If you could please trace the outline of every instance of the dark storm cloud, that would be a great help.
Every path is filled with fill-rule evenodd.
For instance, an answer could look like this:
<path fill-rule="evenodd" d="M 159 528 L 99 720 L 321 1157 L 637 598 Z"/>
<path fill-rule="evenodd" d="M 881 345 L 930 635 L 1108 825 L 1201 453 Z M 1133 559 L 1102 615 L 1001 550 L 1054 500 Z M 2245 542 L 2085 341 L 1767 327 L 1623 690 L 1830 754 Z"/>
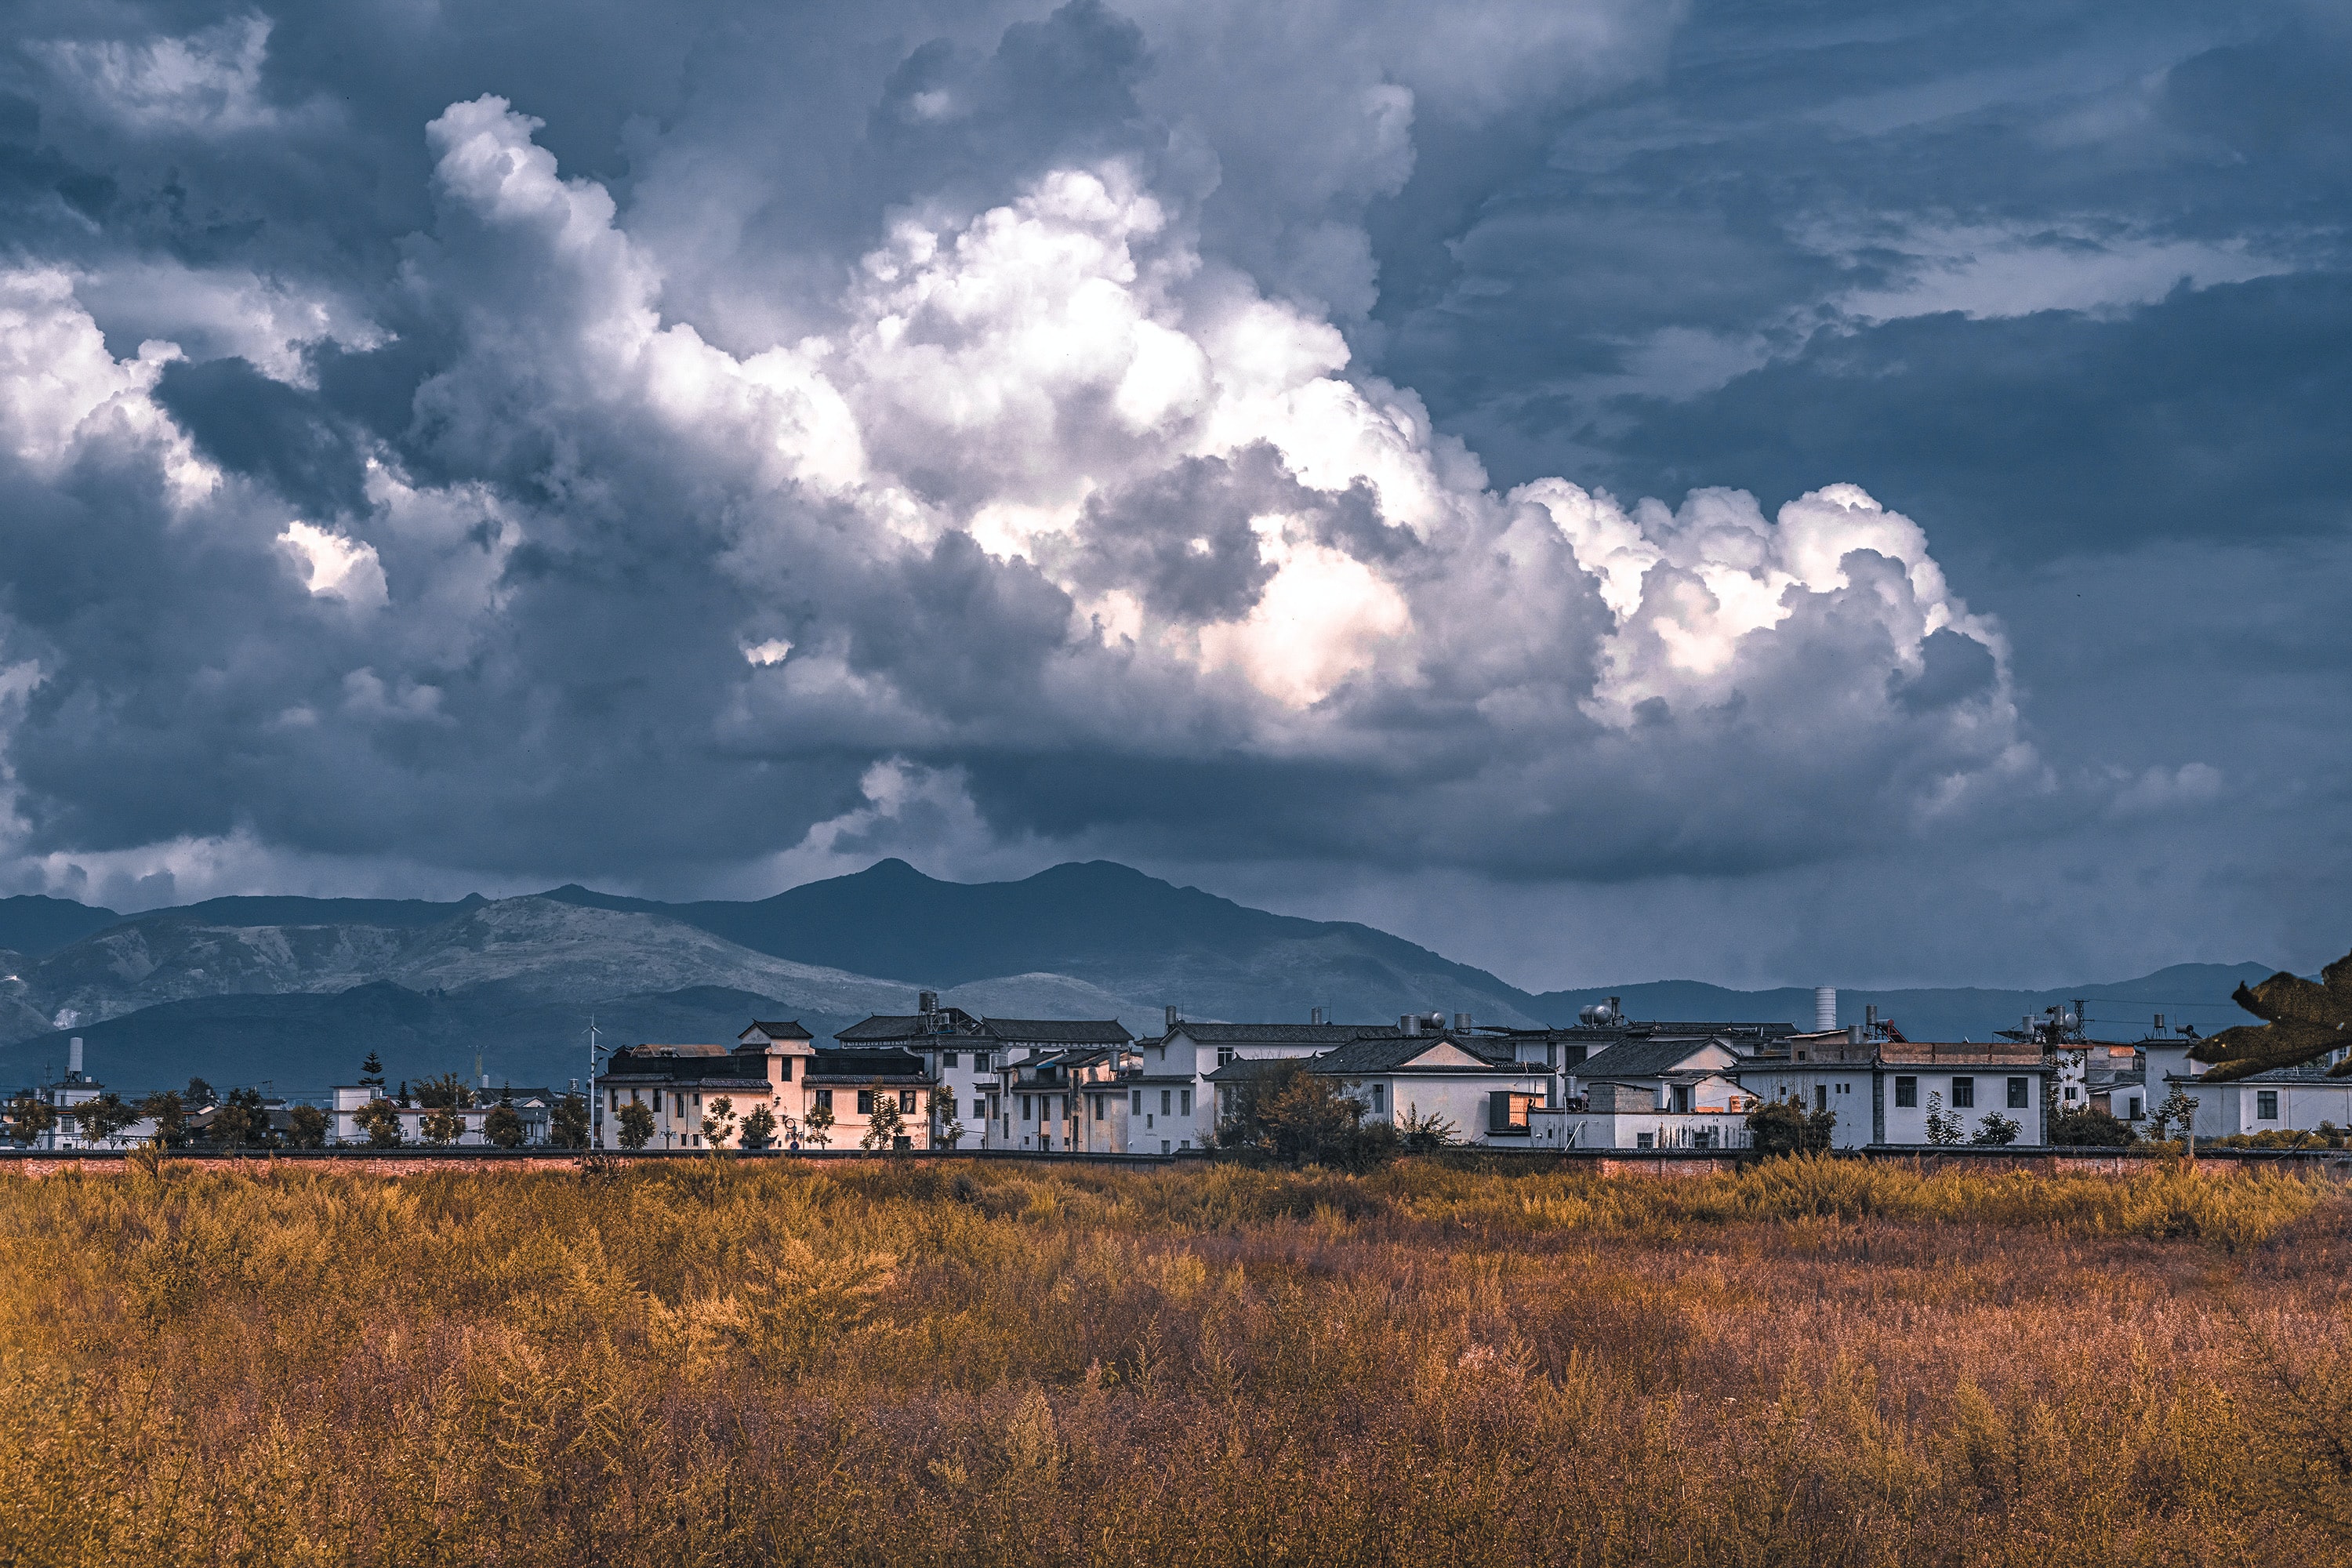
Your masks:
<path fill-rule="evenodd" d="M 276 861 L 694 886 L 748 866 L 825 869 L 860 851 L 1085 853 L 1389 868 L 1520 888 L 1582 878 L 1633 897 L 1659 875 L 1794 888 L 1821 867 L 1931 846 L 1993 854 L 2221 809 L 2228 759 L 2110 762 L 2080 727 L 2053 752 L 2032 726 L 2035 683 L 1978 588 L 2085 552 L 2320 542 L 2340 527 L 2343 328 L 2344 35 L 2318 13 L 2056 7 L 2002 29 L 1948 11 L 1479 4 L 753 6 L 719 0 L 671 8 L 528 5 L 420 18 L 401 7 L 28 6 L 0 72 L 0 301 L 23 348 L 0 356 L 0 709 L 14 880 L 65 887 L 79 874 L 267 879 Z M 1622 504 L 1543 475 L 1687 500 Z"/>

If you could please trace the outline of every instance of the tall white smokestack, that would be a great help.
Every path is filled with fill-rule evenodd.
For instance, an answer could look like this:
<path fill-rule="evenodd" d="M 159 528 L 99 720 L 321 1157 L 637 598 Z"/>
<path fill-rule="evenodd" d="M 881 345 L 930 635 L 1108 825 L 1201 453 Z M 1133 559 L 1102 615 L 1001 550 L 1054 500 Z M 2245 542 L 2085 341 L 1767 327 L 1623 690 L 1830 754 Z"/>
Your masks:
<path fill-rule="evenodd" d="M 1813 1027 L 1816 1032 L 1834 1029 L 1837 1026 L 1837 993 L 1835 987 L 1817 987 L 1814 993 L 1815 1016 Z"/>
<path fill-rule="evenodd" d="M 69 1043 L 68 1064 L 68 1078 L 79 1078 L 83 1071 L 84 1062 L 83 1039 L 79 1037 L 72 1037 Z"/>

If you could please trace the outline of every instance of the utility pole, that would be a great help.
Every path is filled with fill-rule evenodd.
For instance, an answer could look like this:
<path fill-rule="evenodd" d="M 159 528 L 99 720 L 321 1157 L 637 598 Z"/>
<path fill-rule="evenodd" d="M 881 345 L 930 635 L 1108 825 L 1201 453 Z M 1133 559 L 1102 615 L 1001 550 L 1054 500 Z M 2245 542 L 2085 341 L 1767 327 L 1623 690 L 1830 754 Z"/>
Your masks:
<path fill-rule="evenodd" d="M 591 1141 L 589 1145 L 592 1150 L 601 1149 L 602 1097 L 594 1088 L 600 1048 L 598 1029 L 592 1013 L 587 1031 L 589 1047 L 588 1071 L 583 1086 L 589 1113 Z"/>

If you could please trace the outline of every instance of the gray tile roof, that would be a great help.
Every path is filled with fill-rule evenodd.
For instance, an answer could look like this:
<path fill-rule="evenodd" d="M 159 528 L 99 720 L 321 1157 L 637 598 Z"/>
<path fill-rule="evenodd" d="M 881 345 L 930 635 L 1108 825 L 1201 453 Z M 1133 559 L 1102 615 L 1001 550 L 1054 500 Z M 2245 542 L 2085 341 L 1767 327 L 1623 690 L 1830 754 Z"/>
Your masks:
<path fill-rule="evenodd" d="M 914 1015 L 875 1015 L 837 1032 L 834 1038 L 845 1043 L 879 1043 L 933 1038 L 928 1016 L 920 1013 Z M 936 1014 L 949 1036 L 969 1037 L 985 1035 L 981 1021 L 959 1007 L 943 1007 Z"/>
<path fill-rule="evenodd" d="M 1321 1024 L 1243 1024 L 1181 1021 L 1176 1030 L 1201 1045 L 1318 1045 L 1334 1047 L 1368 1036 L 1402 1036 L 1396 1025 Z"/>
<path fill-rule="evenodd" d="M 1671 1071 L 1677 1066 L 1715 1041 L 1708 1036 L 1627 1037 L 1593 1055 L 1571 1070 L 1580 1079 L 1651 1078 Z"/>
<path fill-rule="evenodd" d="M 772 1038 L 814 1038 L 813 1033 L 797 1020 L 776 1022 L 754 1020 L 751 1026 Z"/>
<path fill-rule="evenodd" d="M 1313 1059 L 1310 1069 L 1322 1075 L 1350 1076 L 1399 1072 L 1410 1075 L 1478 1074 L 1506 1073 L 1519 1077 L 1531 1070 L 1488 1046 L 1483 1048 L 1478 1041 L 1448 1035 L 1366 1037 Z M 1412 1059 L 1437 1046 L 1452 1045 L 1478 1059 L 1478 1066 L 1444 1065 L 1412 1066 Z"/>

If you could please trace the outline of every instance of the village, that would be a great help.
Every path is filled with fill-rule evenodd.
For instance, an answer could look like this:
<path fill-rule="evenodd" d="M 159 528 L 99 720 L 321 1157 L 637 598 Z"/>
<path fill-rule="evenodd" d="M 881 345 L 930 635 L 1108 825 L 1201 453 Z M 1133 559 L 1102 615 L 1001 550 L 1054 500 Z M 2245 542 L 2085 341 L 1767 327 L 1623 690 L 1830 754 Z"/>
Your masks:
<path fill-rule="evenodd" d="M 1835 990 L 1821 989 L 1811 1029 L 1784 1023 L 1633 1020 L 1612 1001 L 1586 1007 L 1574 1026 L 1529 1029 L 1478 1024 L 1469 1014 L 1409 1014 L 1379 1025 L 1328 1021 L 1318 1007 L 1302 1024 L 1192 1020 L 1168 1006 L 1161 1033 L 1139 1038 L 1118 1020 L 979 1017 L 921 991 L 911 1013 L 871 1016 L 822 1042 L 797 1021 L 751 1020 L 731 1043 L 643 1043 L 604 1051 L 587 1089 L 491 1085 L 488 1074 L 388 1084 L 373 1054 L 326 1105 L 289 1104 L 246 1089 L 212 1096 L 202 1083 L 128 1101 L 87 1070 L 77 1038 L 63 1079 L 19 1091 L 6 1108 L 13 1142 L 39 1151 L 121 1150 L 149 1144 L 359 1149 L 550 1148 L 667 1152 L 951 1151 L 1054 1156 L 1175 1158 L 1230 1145 L 1256 1093 L 1303 1076 L 1360 1126 L 1394 1130 L 1404 1148 L 1469 1145 L 1543 1152 L 1741 1150 L 1752 1147 L 1759 1107 L 1789 1108 L 1805 1130 L 1806 1146 L 1833 1151 L 2142 1142 L 2336 1142 L 2352 1124 L 2352 1079 L 2327 1076 L 2341 1056 L 2210 1085 L 2190 1055 L 2198 1032 L 2156 1016 L 2142 1039 L 2116 1044 L 2085 1037 L 2079 1002 L 1980 1041 L 1915 1042 L 1873 1009 L 1841 1026 Z"/>

